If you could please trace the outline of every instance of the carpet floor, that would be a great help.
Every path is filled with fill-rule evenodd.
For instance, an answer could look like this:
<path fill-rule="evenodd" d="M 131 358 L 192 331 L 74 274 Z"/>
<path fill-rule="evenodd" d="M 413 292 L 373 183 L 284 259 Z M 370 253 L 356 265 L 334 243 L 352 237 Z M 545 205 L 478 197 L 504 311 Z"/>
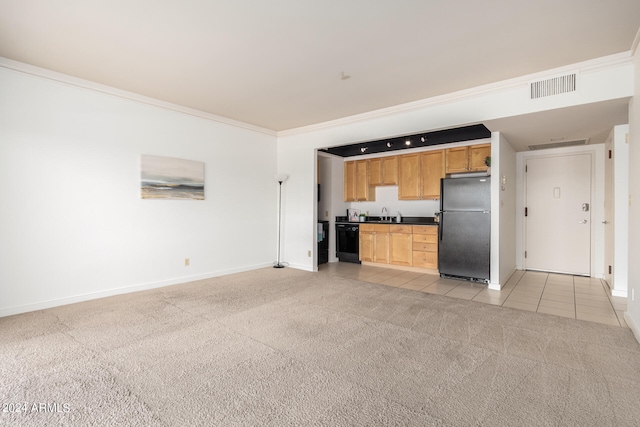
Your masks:
<path fill-rule="evenodd" d="M 535 313 L 291 269 L 265 269 L 0 318 L 0 425 L 139 426 L 630 426 L 640 426 L 640 346 L 629 329 Z"/>

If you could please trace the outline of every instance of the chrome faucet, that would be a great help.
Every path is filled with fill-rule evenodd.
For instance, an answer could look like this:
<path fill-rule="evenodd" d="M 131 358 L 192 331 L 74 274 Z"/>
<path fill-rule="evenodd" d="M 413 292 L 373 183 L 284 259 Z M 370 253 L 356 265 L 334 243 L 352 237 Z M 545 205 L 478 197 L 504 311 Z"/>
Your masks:
<path fill-rule="evenodd" d="M 383 207 L 382 210 L 382 220 L 387 220 L 388 218 L 388 211 L 386 207 Z M 386 216 L 383 214 L 387 213 L 387 216 Z"/>

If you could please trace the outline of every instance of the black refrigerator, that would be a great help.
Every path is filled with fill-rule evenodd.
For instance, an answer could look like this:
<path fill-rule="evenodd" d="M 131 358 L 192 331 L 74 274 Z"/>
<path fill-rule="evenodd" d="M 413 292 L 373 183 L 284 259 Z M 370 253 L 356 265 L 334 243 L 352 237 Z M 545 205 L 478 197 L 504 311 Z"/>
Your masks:
<path fill-rule="evenodd" d="M 439 239 L 439 251 L 438 267 L 441 275 L 447 277 L 458 277 L 488 283 L 490 276 L 491 199 L 491 181 L 489 176 L 483 177 L 451 178 L 442 178 L 441 185 Z"/>

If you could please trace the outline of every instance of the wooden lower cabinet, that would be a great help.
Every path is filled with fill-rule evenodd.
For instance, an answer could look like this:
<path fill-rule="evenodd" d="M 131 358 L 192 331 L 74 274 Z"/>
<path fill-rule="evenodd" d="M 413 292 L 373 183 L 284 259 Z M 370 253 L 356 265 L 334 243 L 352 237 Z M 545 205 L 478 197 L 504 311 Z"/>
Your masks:
<path fill-rule="evenodd" d="M 369 262 L 430 269 L 438 269 L 438 226 L 431 226 L 368 224 L 360 224 L 360 260 Z"/>
<path fill-rule="evenodd" d="M 359 228 L 360 244 L 359 250 L 360 254 L 360 260 L 379 263 L 389 263 L 389 225 L 379 224 L 361 224 Z"/>
<path fill-rule="evenodd" d="M 412 262 L 414 267 L 434 269 L 438 269 L 438 226 L 412 226 Z"/>
<path fill-rule="evenodd" d="M 412 226 L 406 225 L 390 225 L 389 250 L 389 263 L 395 265 L 412 266 Z"/>

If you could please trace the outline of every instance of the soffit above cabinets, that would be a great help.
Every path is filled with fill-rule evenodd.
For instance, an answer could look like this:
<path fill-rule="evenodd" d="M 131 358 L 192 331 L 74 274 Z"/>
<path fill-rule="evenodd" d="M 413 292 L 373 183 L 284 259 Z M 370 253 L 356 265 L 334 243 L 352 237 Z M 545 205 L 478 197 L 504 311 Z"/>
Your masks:
<path fill-rule="evenodd" d="M 347 157 L 388 152 L 432 146 L 450 143 L 491 138 L 491 131 L 485 126 L 480 124 L 456 128 L 429 132 L 424 132 L 402 136 L 352 144 L 328 148 L 320 150 L 321 151 L 342 157 Z"/>

